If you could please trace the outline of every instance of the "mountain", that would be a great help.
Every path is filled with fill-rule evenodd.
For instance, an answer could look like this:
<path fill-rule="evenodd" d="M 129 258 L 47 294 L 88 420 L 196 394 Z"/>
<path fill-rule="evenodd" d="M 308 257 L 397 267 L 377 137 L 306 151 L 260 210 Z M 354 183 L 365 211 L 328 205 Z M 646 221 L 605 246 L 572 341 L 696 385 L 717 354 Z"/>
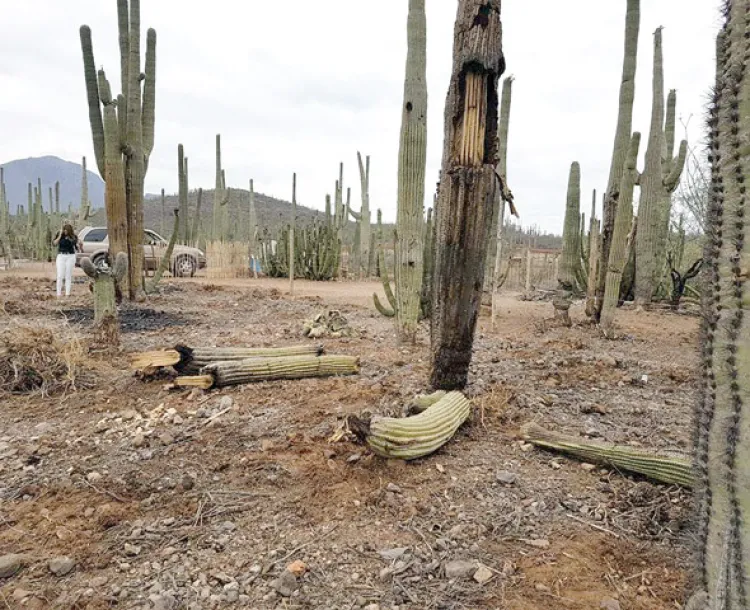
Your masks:
<path fill-rule="evenodd" d="M 56 182 L 60 181 L 60 210 L 67 210 L 69 203 L 74 210 L 80 206 L 82 168 L 81 164 L 67 161 L 53 156 L 39 157 L 15 160 L 0 165 L 4 170 L 4 177 L 11 213 L 15 213 L 18 205 L 27 206 L 27 186 L 29 182 L 36 186 L 37 180 L 41 177 L 44 209 L 49 210 L 49 188 L 54 188 Z M 103 208 L 105 183 L 97 174 L 89 170 L 87 172 L 88 179 L 89 199 L 94 209 Z"/>
<path fill-rule="evenodd" d="M 290 202 L 256 192 L 254 197 L 258 222 L 261 233 L 266 227 L 273 236 L 282 225 L 287 224 L 291 216 L 292 206 Z M 159 233 L 165 238 L 169 238 L 173 221 L 173 210 L 178 207 L 178 195 L 169 195 L 165 196 L 164 215 L 164 226 L 162 226 L 162 210 L 161 195 L 147 194 L 144 197 L 144 222 L 146 227 Z M 232 234 L 244 239 L 249 233 L 249 191 L 231 188 L 228 205 L 231 230 Z M 212 226 L 214 190 L 203 190 L 201 206 L 201 227 L 204 235 L 210 232 Z M 308 225 L 315 218 L 322 220 L 324 216 L 323 212 L 297 205 L 297 218 L 298 226 Z M 197 205 L 198 190 L 191 190 L 188 196 L 189 220 L 192 225 Z M 103 209 L 92 215 L 89 224 L 96 225 L 107 223 Z M 350 221 L 350 227 L 353 232 L 354 223 Z"/>

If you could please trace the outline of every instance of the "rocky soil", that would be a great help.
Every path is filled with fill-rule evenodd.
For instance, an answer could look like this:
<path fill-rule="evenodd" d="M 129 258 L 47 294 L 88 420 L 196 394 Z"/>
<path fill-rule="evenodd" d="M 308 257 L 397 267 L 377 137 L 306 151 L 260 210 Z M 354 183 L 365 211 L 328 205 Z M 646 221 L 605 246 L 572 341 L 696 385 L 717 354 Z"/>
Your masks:
<path fill-rule="evenodd" d="M 91 300 L 84 283 L 77 284 L 70 300 L 57 302 L 49 279 L 17 276 L 0 279 L 0 333 L 22 333 L 29 327 L 50 329 L 68 346 L 80 339 L 86 383 L 53 394 L 0 392 L 0 607 L 157 610 L 219 608 L 394 609 L 675 609 L 685 599 L 688 583 L 691 494 L 540 450 L 518 440 L 519 425 L 530 421 L 569 434 L 657 450 L 685 452 L 689 449 L 691 408 L 696 394 L 697 318 L 682 314 L 623 312 L 621 339 L 605 340 L 574 308 L 574 328 L 553 328 L 551 304 L 505 297 L 496 329 L 482 317 L 469 389 L 475 415 L 450 443 L 434 455 L 411 463 L 383 460 L 349 441 L 329 442 L 349 413 L 395 413 L 425 387 L 428 376 L 427 328 L 417 347 L 398 347 L 391 324 L 365 303 L 377 284 L 343 284 L 315 297 L 316 285 L 304 284 L 292 299 L 271 282 L 164 282 L 162 293 L 137 306 L 123 305 L 122 350 L 113 354 L 90 344 Z M 212 391 L 173 389 L 169 372 L 146 380 L 128 369 L 128 354 L 177 344 L 279 346 L 310 342 L 323 343 L 329 353 L 360 355 L 362 367 L 357 377 L 264 383 Z M 304 336 L 304 323 L 334 308 L 352 330 Z"/>

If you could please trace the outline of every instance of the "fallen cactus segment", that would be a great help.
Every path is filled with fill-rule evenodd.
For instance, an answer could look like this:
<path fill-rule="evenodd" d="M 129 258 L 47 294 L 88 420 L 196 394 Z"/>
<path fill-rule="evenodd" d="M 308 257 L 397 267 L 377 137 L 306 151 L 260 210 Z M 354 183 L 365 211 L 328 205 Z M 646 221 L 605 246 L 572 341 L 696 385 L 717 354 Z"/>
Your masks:
<path fill-rule="evenodd" d="M 521 435 L 524 440 L 539 447 L 560 452 L 595 463 L 638 474 L 660 482 L 692 488 L 694 481 L 691 460 L 670 456 L 661 456 L 639 451 L 626 447 L 587 442 L 576 438 L 549 431 L 534 423 L 528 423 L 521 428 Z"/>
<path fill-rule="evenodd" d="M 298 355 L 292 356 L 253 358 L 236 361 L 225 361 L 215 362 L 202 368 L 199 375 L 178 377 L 174 382 L 178 387 L 189 386 L 207 389 L 262 381 L 350 375 L 359 373 L 360 367 L 359 357 L 336 355 L 317 356 L 313 355 Z"/>
<path fill-rule="evenodd" d="M 185 375 L 198 373 L 204 367 L 216 362 L 233 361 L 240 361 L 252 358 L 272 358 L 289 356 L 306 355 L 320 356 L 325 352 L 322 345 L 302 345 L 268 348 L 226 347 L 214 347 L 192 348 L 179 344 L 172 349 L 137 353 L 131 358 L 131 368 L 135 370 L 152 370 L 156 368 L 172 366 L 179 372 Z"/>
<path fill-rule="evenodd" d="M 365 443 L 375 454 L 387 458 L 411 460 L 429 455 L 441 447 L 451 439 L 459 428 L 470 416 L 471 408 L 469 400 L 457 390 L 443 395 L 433 404 L 417 415 L 404 418 L 373 416 L 369 419 L 361 419 L 355 416 L 350 416 L 347 421 L 348 428 L 360 441 Z"/>

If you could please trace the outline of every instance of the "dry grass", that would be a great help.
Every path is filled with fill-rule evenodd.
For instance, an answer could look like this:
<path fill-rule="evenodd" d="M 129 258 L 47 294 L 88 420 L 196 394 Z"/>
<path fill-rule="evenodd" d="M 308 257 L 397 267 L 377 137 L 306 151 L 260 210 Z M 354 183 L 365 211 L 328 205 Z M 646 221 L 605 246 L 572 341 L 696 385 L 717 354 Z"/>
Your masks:
<path fill-rule="evenodd" d="M 209 242 L 206 246 L 206 254 L 207 262 L 206 277 L 212 279 L 242 278 L 249 277 L 251 273 L 249 265 L 248 252 L 248 247 L 246 243 L 240 242 Z"/>
<path fill-rule="evenodd" d="M 95 378 L 85 347 L 75 333 L 66 330 L 55 332 L 51 329 L 43 327 L 34 327 L 21 323 L 13 324 L 0 335 L 0 394 L 32 394 L 39 393 L 44 396 L 68 392 L 93 387 Z"/>

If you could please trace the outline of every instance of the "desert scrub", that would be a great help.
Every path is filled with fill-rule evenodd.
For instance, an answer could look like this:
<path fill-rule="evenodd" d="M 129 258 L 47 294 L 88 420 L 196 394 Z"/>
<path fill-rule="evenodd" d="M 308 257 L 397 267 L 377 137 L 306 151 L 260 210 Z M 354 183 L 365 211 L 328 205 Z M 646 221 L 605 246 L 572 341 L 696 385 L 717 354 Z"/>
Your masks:
<path fill-rule="evenodd" d="M 96 379 L 96 375 L 87 356 L 86 346 L 78 336 L 68 329 L 56 330 L 21 324 L 13 324 L 0 335 L 0 397 L 4 394 L 38 394 L 46 396 L 70 392 L 93 387 Z"/>

